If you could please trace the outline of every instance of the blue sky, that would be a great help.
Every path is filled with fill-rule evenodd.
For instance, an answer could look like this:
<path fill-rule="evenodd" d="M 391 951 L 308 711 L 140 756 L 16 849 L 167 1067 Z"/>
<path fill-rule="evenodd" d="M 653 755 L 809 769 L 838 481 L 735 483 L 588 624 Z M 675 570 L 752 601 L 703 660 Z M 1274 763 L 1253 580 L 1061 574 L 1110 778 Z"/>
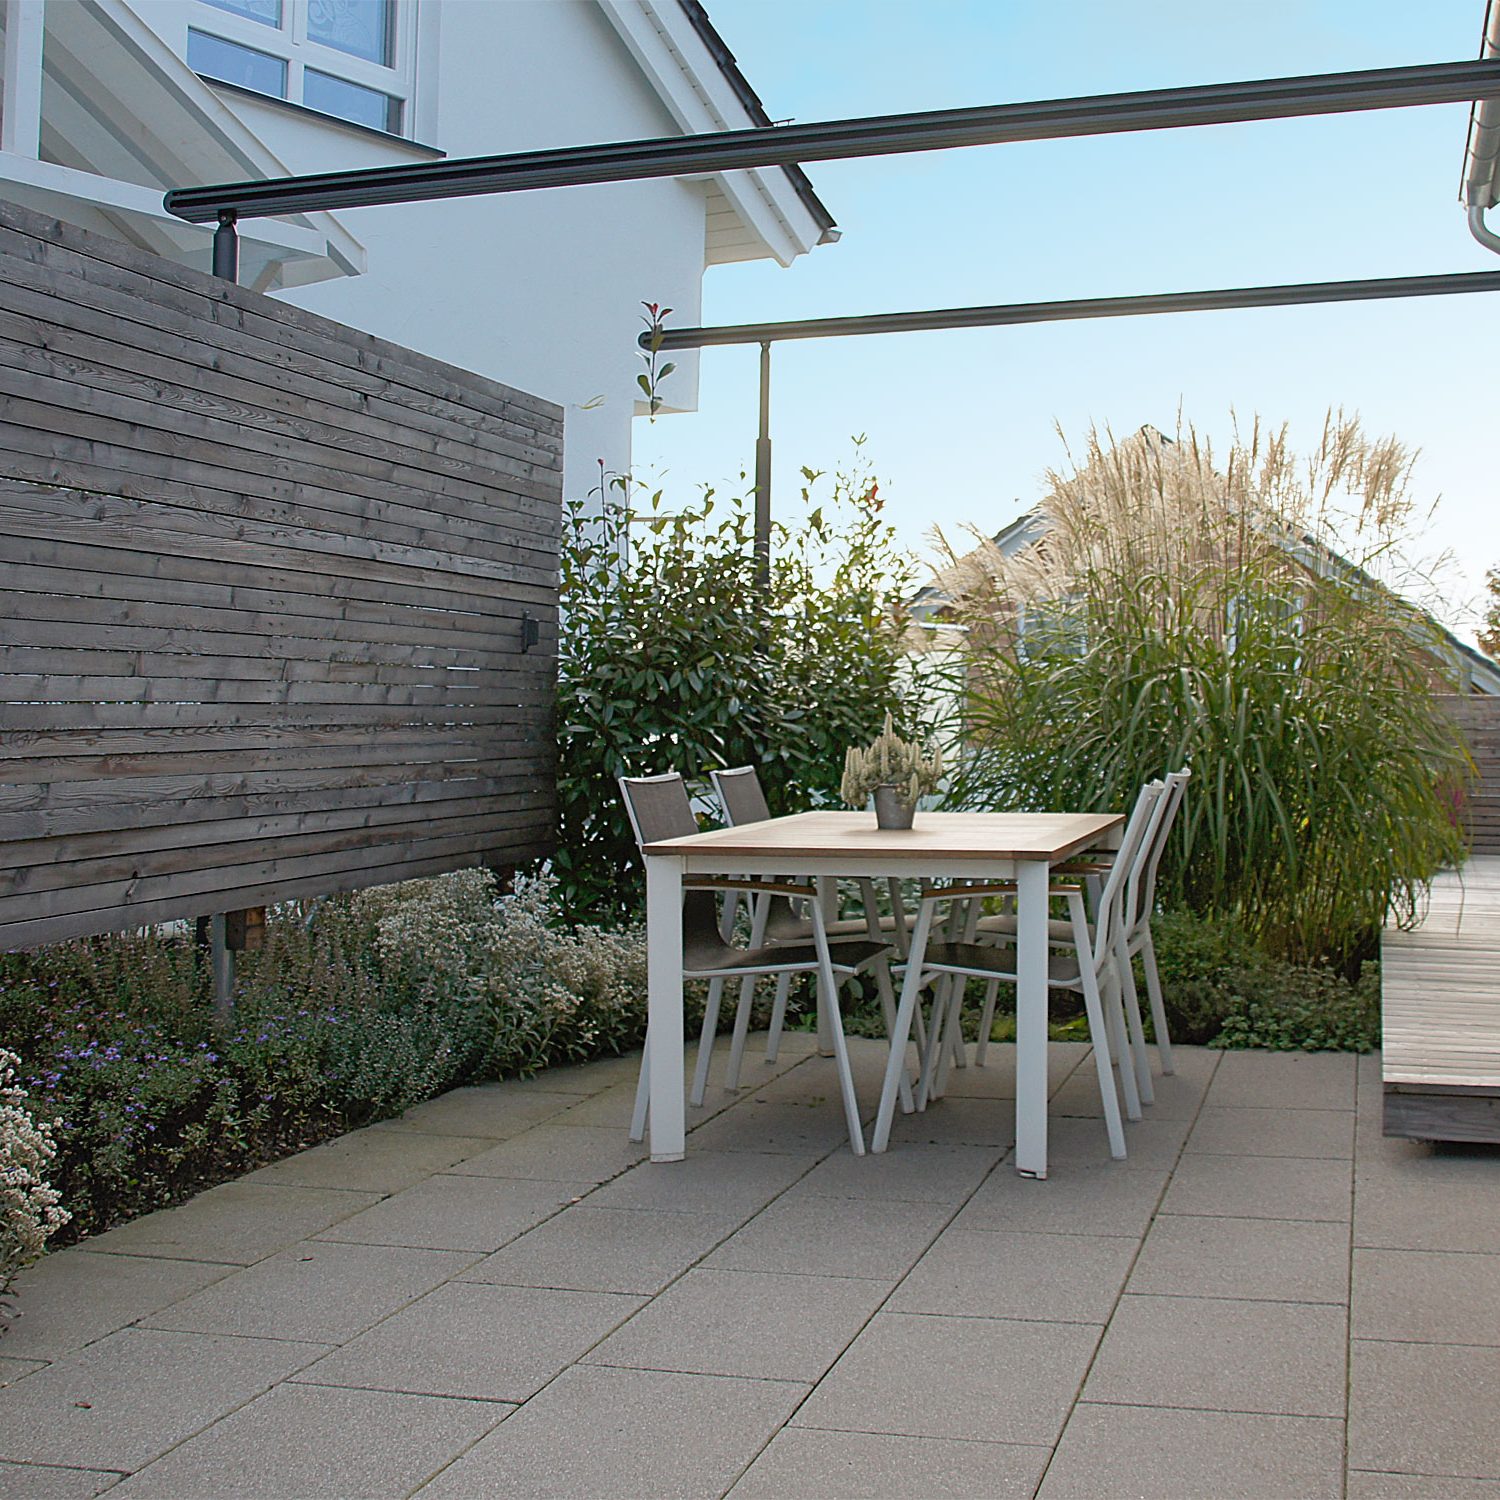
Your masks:
<path fill-rule="evenodd" d="M 1500 268 L 1500 260 L 1470 239 L 1457 198 L 1468 110 L 1458 105 L 815 164 L 808 171 L 845 236 L 784 269 L 767 262 L 713 268 L 704 283 L 707 324 L 998 302 Z M 1178 412 L 1218 440 L 1228 434 L 1230 411 L 1286 422 L 1310 446 L 1330 405 L 1358 411 L 1373 432 L 1394 432 L 1421 451 L 1416 487 L 1438 503 L 1427 547 L 1455 553 L 1451 608 L 1477 597 L 1485 567 L 1500 562 L 1500 517 L 1492 457 L 1498 415 L 1492 351 L 1500 294 L 1397 302 L 1205 314 L 791 343 L 777 349 L 773 415 L 778 509 L 796 504 L 799 467 L 835 468 L 861 432 L 903 542 L 923 552 L 929 527 L 996 529 L 1037 498 L 1042 471 L 1063 459 L 1054 424 L 1079 439 L 1091 421 L 1128 433 L 1147 421 L 1170 431 Z M 709 0 L 709 11 L 773 118 L 819 119 L 1468 58 L 1478 55 L 1484 0 L 1262 0 L 1254 6 L 1151 0 Z M 703 483 L 732 484 L 754 453 L 757 354 L 750 348 L 704 351 L 699 412 L 637 425 L 636 472 L 682 494 Z"/>

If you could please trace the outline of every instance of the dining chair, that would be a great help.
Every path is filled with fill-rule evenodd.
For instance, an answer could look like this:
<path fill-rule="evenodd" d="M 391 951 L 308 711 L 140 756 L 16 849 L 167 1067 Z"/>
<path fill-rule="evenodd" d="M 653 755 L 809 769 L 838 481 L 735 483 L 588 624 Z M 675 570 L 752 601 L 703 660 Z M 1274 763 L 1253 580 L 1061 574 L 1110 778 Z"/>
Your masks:
<path fill-rule="evenodd" d="M 1160 864 L 1192 774 L 1188 766 L 1165 776 L 1165 791 L 1150 833 L 1149 844 L 1132 873 L 1125 900 L 1126 919 L 1120 936 L 1122 973 L 1127 1005 L 1138 1011 L 1132 960 L 1139 955 L 1145 979 L 1160 1070 L 1166 1076 L 1174 1073 L 1171 1045 L 1150 923 L 1155 911 L 1155 887 Z M 1141 1091 L 1144 1102 L 1152 1102 L 1152 1089 L 1142 1047 L 1140 1055 L 1141 1068 L 1145 1075 Z"/>
<path fill-rule="evenodd" d="M 844 1110 L 853 1154 L 865 1154 L 862 1126 L 838 1004 L 838 992 L 843 979 L 864 971 L 890 952 L 889 944 L 870 940 L 829 943 L 815 886 L 765 878 L 691 877 L 683 883 L 683 979 L 752 979 L 762 975 L 815 974 L 831 1004 L 830 1029 Z M 619 777 L 619 786 L 638 846 L 699 833 L 682 776 L 676 773 L 647 777 Z M 753 917 L 749 948 L 736 946 L 724 928 L 715 892 L 805 900 L 811 915 L 811 943 L 767 943 L 770 901 L 752 902 Z M 644 1138 L 649 1090 L 648 1051 L 643 1057 L 630 1133 L 632 1141 Z M 699 1047 L 712 1046 L 712 1032 L 707 1026 Z"/>
<path fill-rule="evenodd" d="M 1104 880 L 1094 922 L 1089 922 L 1082 880 L 1053 877 L 1048 896 L 1063 898 L 1069 911 L 1066 921 L 1048 920 L 1049 959 L 1048 988 L 1073 990 L 1083 995 L 1112 1156 L 1124 1157 L 1124 1139 L 1113 1067 L 1119 1059 L 1120 1085 L 1130 1119 L 1140 1118 L 1140 1105 L 1118 971 L 1118 950 L 1129 871 L 1150 830 L 1151 822 L 1165 789 L 1159 782 L 1142 789 L 1122 837 L 1119 858 Z M 1018 983 L 1016 937 L 1011 933 L 982 940 L 980 902 L 990 896 L 1014 897 L 1014 881 L 929 887 L 925 892 L 913 935 L 910 963 L 919 964 L 922 982 L 940 975 L 987 980 L 988 991 L 981 1023 L 981 1039 L 992 1025 L 994 997 L 1001 982 Z M 961 981 L 935 1001 L 917 1099 L 919 1110 L 942 1089 L 948 1062 L 945 1034 L 960 1024 L 964 985 Z M 947 934 L 935 944 L 928 941 L 939 904 L 959 903 L 965 915 L 955 940 L 951 915 Z"/>
<path fill-rule="evenodd" d="M 1132 960 L 1139 954 L 1145 976 L 1159 1061 L 1163 1074 L 1173 1073 L 1170 1040 L 1150 928 L 1155 906 L 1155 885 L 1160 862 L 1192 772 L 1186 767 L 1146 786 L 1159 788 L 1155 811 L 1127 872 L 1123 900 L 1123 916 L 1117 940 L 1117 962 L 1122 991 L 1122 1007 L 1130 1038 L 1130 1051 L 1138 1096 L 1143 1104 L 1155 1102 Z M 1119 851 L 1100 851 L 1059 867 L 1061 875 L 1083 875 L 1096 909 L 1102 880 L 1119 860 Z M 981 939 L 1013 944 L 1016 920 L 1013 911 L 983 918 L 977 925 Z M 982 1066 L 999 985 L 993 982 L 988 988 L 975 1061 Z M 1069 923 L 1055 920 L 1049 923 L 1049 941 L 1058 946 L 1070 945 Z"/>
<path fill-rule="evenodd" d="M 889 881 L 890 914 L 879 914 L 874 880 L 862 877 L 857 882 L 865 915 L 861 918 L 825 920 L 825 931 L 835 945 L 853 939 L 883 941 L 888 933 L 897 953 L 905 956 L 907 934 L 899 880 Z M 709 772 L 727 826 L 737 827 L 771 819 L 771 812 L 754 765 Z M 780 898 L 765 898 L 771 903 L 765 929 L 766 941 L 774 943 L 811 941 L 811 918 Z M 726 1080 L 728 1088 L 737 1088 L 750 1015 L 754 981 L 752 977 L 742 982 Z M 778 979 L 768 1031 L 766 1061 L 772 1063 L 777 1058 L 792 976 L 786 973 Z M 876 979 L 887 1028 L 894 1024 L 895 999 L 887 964 L 876 968 Z M 706 1085 L 708 1053 L 700 1046 L 699 1069 L 694 1081 L 694 1103 L 700 1103 Z M 719 996 L 711 993 L 710 1003 L 716 1028 Z M 705 1016 L 705 1036 L 710 1035 L 709 1016 Z"/>

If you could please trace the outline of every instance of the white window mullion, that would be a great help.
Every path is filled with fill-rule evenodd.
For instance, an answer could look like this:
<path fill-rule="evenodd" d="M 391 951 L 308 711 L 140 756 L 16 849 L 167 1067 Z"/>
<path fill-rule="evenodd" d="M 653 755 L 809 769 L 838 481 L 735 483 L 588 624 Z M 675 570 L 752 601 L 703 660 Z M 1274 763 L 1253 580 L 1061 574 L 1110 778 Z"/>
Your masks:
<path fill-rule="evenodd" d="M 294 53 L 288 64 L 287 100 L 299 103 L 303 100 L 303 80 L 304 64 Z"/>

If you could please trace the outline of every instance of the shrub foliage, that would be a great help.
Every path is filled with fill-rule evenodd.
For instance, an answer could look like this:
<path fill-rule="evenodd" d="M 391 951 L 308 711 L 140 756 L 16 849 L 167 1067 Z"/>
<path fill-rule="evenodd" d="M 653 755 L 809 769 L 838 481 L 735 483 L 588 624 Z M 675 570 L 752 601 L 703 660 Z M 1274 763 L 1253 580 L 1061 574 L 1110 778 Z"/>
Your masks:
<path fill-rule="evenodd" d="M 351 1127 L 395 1114 L 449 1087 L 623 1050 L 639 1041 L 645 1022 L 645 957 L 640 931 L 569 930 L 560 923 L 552 877 L 519 878 L 514 892 L 501 896 L 490 873 L 473 870 L 272 910 L 264 948 L 242 956 L 236 1012 L 228 1028 L 215 1023 L 206 968 L 190 943 L 155 931 L 98 938 L 0 957 L 0 1032 L 19 1055 L 33 1115 L 51 1130 L 58 1152 L 50 1177 L 74 1219 L 69 1236 L 91 1233 Z"/>
<path fill-rule="evenodd" d="M 774 528 L 768 580 L 757 578 L 751 503 L 742 498 L 724 502 L 711 492 L 682 510 L 669 511 L 660 492 L 631 509 L 617 490 L 602 516 L 578 503 L 565 528 L 562 562 L 563 628 L 559 660 L 560 846 L 555 865 L 570 915 L 609 918 L 640 912 L 641 877 L 634 842 L 616 787 L 617 776 L 677 771 L 696 779 L 715 767 L 756 764 L 774 813 L 835 803 L 846 748 L 873 739 L 889 711 L 900 724 L 910 720 L 916 687 L 904 642 L 912 571 L 882 515 L 877 485 L 862 476 L 836 478 L 820 504 L 823 476 L 806 470 L 800 521 Z"/>

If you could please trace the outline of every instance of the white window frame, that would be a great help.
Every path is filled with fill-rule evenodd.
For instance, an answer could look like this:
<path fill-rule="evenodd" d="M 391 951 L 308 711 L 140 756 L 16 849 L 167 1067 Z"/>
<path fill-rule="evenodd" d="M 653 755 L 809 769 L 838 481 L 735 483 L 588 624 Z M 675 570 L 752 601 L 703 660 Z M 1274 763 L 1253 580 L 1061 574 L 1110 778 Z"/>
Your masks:
<path fill-rule="evenodd" d="M 187 32 L 194 30 L 270 55 L 287 64 L 287 91 L 283 101 L 310 109 L 304 102 L 304 75 L 308 68 L 395 98 L 401 105 L 400 137 L 414 139 L 417 107 L 416 70 L 418 11 L 416 0 L 394 0 L 392 64 L 386 67 L 310 39 L 307 33 L 308 0 L 282 0 L 282 25 L 278 28 L 242 16 L 203 0 L 195 0 L 179 8 L 183 22 L 177 44 L 183 58 L 187 58 Z M 356 129 L 371 127 L 317 109 L 322 117 Z M 275 100 L 275 95 L 256 95 Z"/>

